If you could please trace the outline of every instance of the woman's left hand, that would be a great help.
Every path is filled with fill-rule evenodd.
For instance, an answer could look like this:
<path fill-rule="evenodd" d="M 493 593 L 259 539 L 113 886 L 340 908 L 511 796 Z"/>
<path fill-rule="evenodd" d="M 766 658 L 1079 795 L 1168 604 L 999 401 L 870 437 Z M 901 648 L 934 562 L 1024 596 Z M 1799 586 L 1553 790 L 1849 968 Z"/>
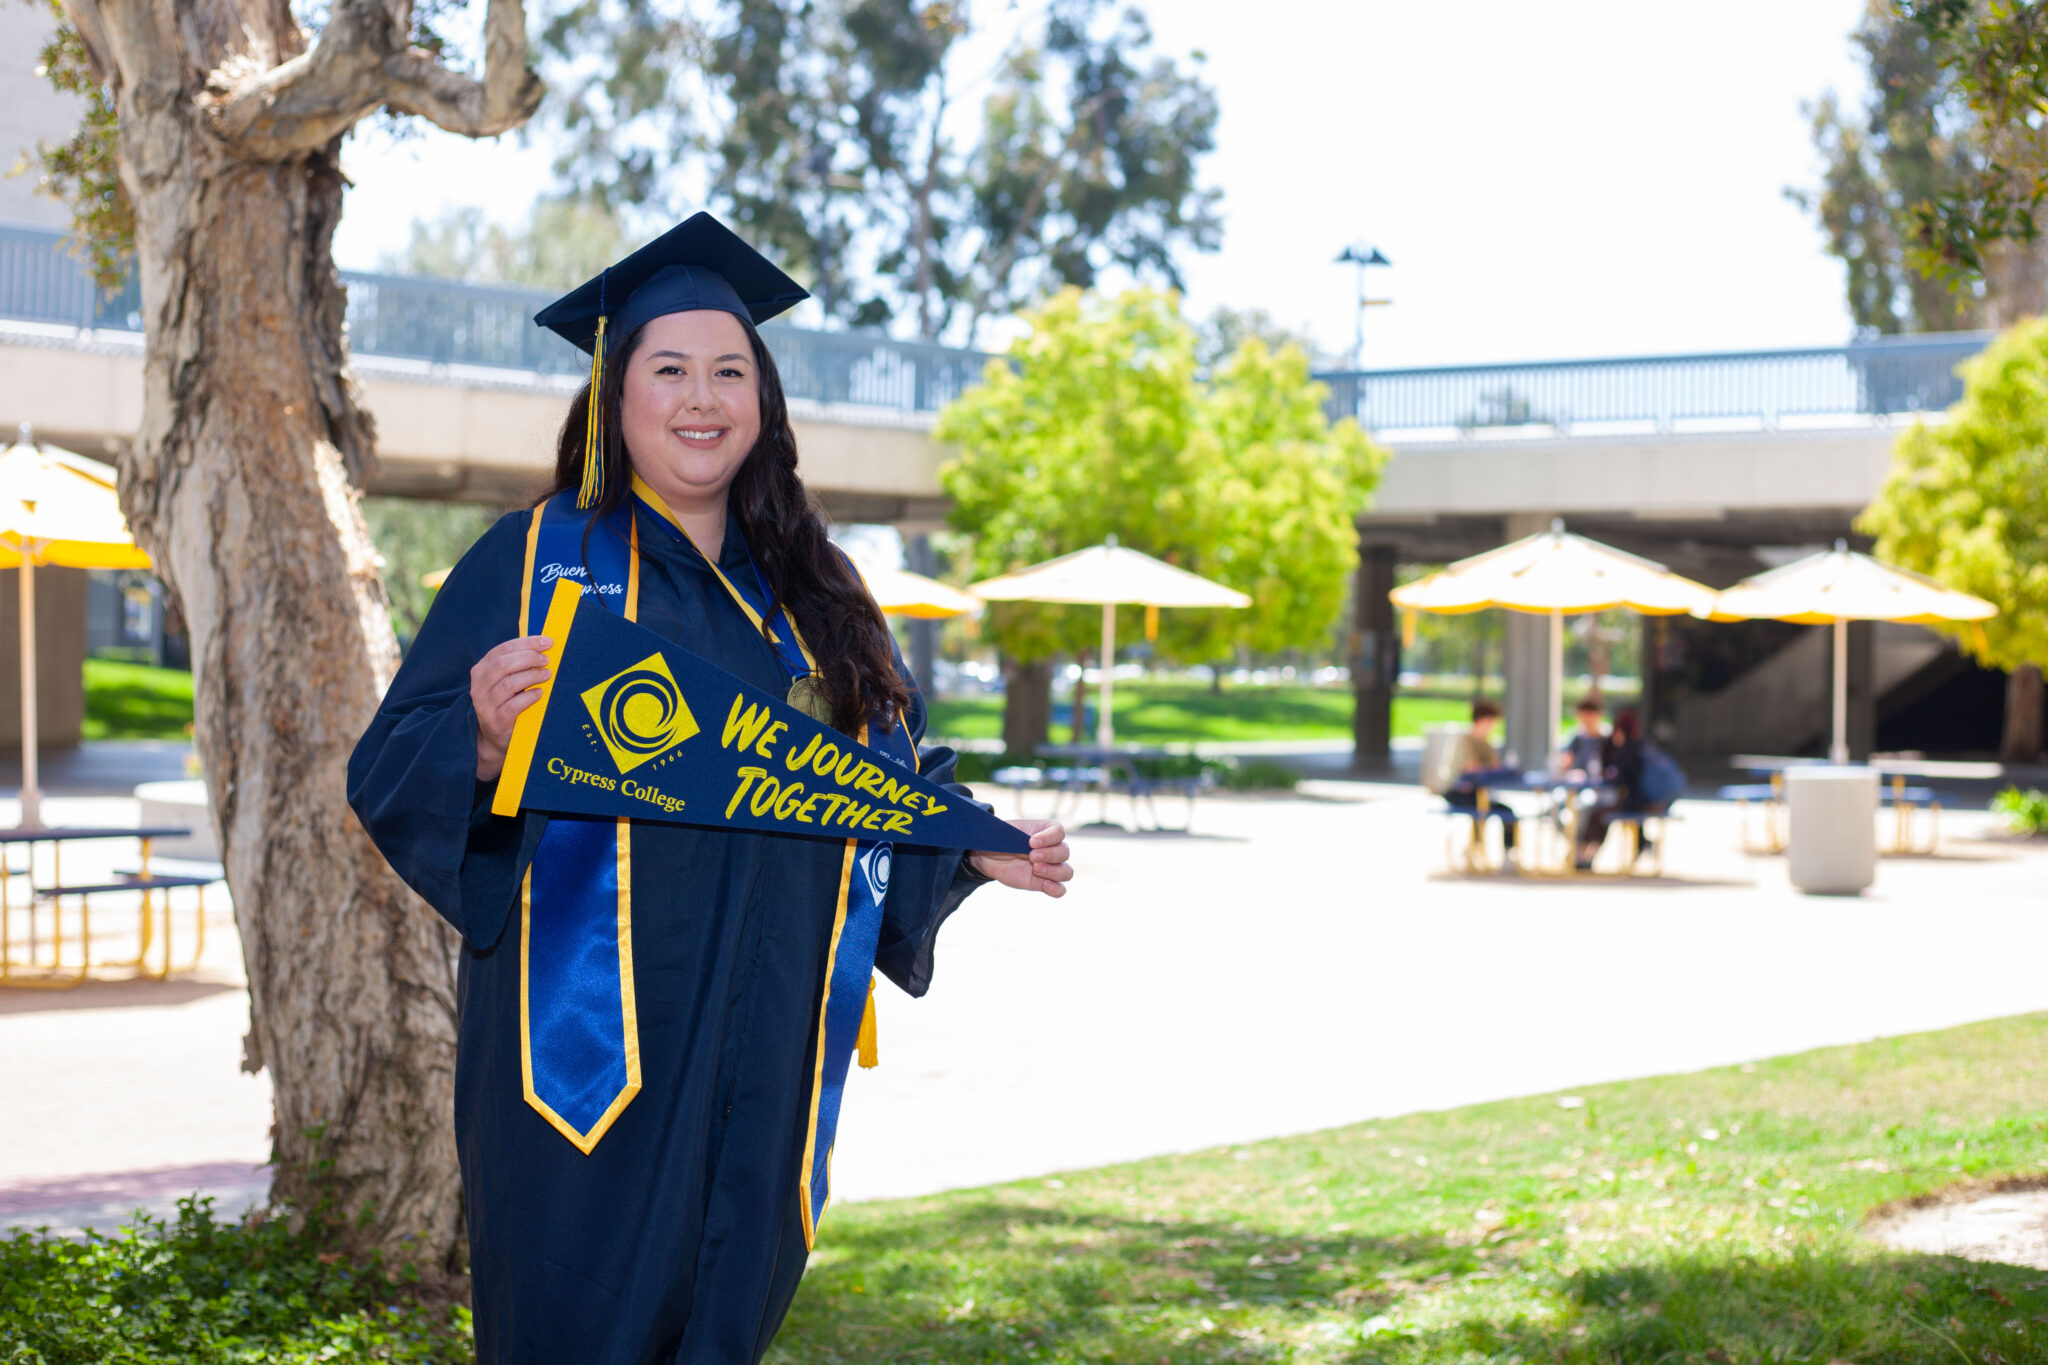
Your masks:
<path fill-rule="evenodd" d="M 1055 898 L 1065 895 L 1065 884 L 1074 874 L 1062 824 L 1053 820 L 1020 819 L 1008 822 L 1030 835 L 1031 851 L 1027 854 L 995 852 L 974 852 L 969 855 L 970 865 L 982 875 L 1016 889 L 1041 892 Z"/>

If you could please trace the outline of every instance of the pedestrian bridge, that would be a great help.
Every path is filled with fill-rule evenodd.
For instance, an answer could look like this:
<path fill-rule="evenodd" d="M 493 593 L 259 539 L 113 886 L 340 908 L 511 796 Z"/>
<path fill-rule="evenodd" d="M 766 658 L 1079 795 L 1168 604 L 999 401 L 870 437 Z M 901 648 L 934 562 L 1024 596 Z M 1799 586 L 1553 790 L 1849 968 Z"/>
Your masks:
<path fill-rule="evenodd" d="M 1354 414 L 1397 453 L 1361 526 L 1368 544 L 1396 546 L 1405 560 L 1440 561 L 1474 553 L 1561 516 L 1576 530 L 1640 550 L 1709 582 L 1754 572 L 1756 546 L 1824 543 L 1852 533 L 1851 521 L 1880 491 L 1901 428 L 1938 415 L 1962 395 L 1956 366 L 1983 349 L 1991 333 L 1899 337 L 1826 348 L 1328 374 L 1333 410 Z"/>
<path fill-rule="evenodd" d="M 1900 424 L 1947 407 L 1961 392 L 1954 366 L 1983 347 L 1988 335 L 1968 333 L 1799 350 L 1320 374 L 1333 415 L 1354 415 L 1397 453 L 1361 526 L 1367 545 L 1396 549 L 1404 560 L 1443 560 L 1488 547 L 1519 527 L 1545 525 L 1552 516 L 1714 579 L 1715 567 L 1753 569 L 1752 546 L 1834 539 L 1879 489 Z M 379 433 L 376 493 L 516 502 L 551 472 L 554 436 L 587 364 L 580 352 L 529 322 L 547 292 L 345 271 L 352 358 Z M 805 477 L 838 520 L 931 524 L 946 508 L 936 472 L 946 453 L 930 434 L 937 410 L 978 378 L 990 357 L 968 350 L 770 324 L 761 330 L 778 357 L 803 452 Z M 141 400 L 139 296 L 133 284 L 111 298 L 100 295 L 51 229 L 0 225 L 0 425 L 30 421 L 40 433 L 90 452 L 111 453 L 138 430 Z"/>

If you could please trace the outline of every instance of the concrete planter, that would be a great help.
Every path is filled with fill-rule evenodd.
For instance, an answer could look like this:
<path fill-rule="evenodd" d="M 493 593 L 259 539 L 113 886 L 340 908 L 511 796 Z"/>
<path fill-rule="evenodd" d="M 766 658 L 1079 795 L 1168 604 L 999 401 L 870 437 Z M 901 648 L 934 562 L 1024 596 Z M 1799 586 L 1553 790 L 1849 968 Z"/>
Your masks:
<path fill-rule="evenodd" d="M 185 838 L 155 840 L 152 845 L 152 853 L 159 856 L 202 861 L 219 861 L 219 852 L 211 822 L 208 792 L 203 779 L 145 782 L 133 789 L 140 806 L 139 820 L 143 826 L 174 826 L 191 828 L 193 834 Z"/>
<path fill-rule="evenodd" d="M 1804 765 L 1784 771 L 1788 820 L 1788 857 L 1790 880 L 1797 889 L 1814 894 L 1858 894 L 1874 882 L 1876 865 L 1875 817 L 1878 805 L 1878 775 L 1870 768 L 1858 766 Z"/>

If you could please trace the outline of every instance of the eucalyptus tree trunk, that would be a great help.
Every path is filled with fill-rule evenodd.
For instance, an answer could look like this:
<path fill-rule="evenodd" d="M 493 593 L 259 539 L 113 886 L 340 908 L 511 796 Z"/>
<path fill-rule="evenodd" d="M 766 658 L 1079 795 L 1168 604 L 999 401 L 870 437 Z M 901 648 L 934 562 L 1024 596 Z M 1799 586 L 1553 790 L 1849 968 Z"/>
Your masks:
<path fill-rule="evenodd" d="M 518 0 L 491 0 L 485 78 L 462 78 L 411 47 L 409 0 L 337 0 L 310 49 L 284 0 L 65 0 L 66 10 L 118 104 L 117 166 L 135 215 L 146 339 L 143 429 L 120 463 L 121 503 L 188 622 L 195 679 L 195 735 L 244 947 L 252 1002 L 244 1066 L 269 1069 L 275 1097 L 275 1196 L 304 1212 L 330 1200 L 340 1234 L 356 1249 L 382 1248 L 432 1275 L 460 1268 L 463 1222 L 451 1119 L 455 1017 L 453 936 L 385 864 L 345 804 L 345 764 L 398 664 L 386 596 L 356 498 L 374 438 L 346 363 L 342 291 L 329 252 L 345 189 L 336 158 L 343 133 L 382 105 L 476 136 L 518 125 L 539 100 L 538 80 L 525 68 L 525 18 Z"/>

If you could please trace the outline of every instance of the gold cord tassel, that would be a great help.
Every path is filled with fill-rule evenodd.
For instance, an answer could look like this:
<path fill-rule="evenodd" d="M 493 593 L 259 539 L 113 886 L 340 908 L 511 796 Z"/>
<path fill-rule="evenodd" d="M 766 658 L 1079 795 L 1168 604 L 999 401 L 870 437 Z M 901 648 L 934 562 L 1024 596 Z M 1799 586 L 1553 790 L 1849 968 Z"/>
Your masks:
<path fill-rule="evenodd" d="M 871 975 L 863 1016 L 857 1038 L 858 1064 L 865 1069 L 874 1069 L 878 1064 L 878 1038 L 874 981 Z"/>
<path fill-rule="evenodd" d="M 607 318 L 600 316 L 594 345 L 581 484 L 576 505 L 580 509 L 587 509 L 595 505 L 604 492 L 601 389 L 603 381 L 606 324 Z"/>

